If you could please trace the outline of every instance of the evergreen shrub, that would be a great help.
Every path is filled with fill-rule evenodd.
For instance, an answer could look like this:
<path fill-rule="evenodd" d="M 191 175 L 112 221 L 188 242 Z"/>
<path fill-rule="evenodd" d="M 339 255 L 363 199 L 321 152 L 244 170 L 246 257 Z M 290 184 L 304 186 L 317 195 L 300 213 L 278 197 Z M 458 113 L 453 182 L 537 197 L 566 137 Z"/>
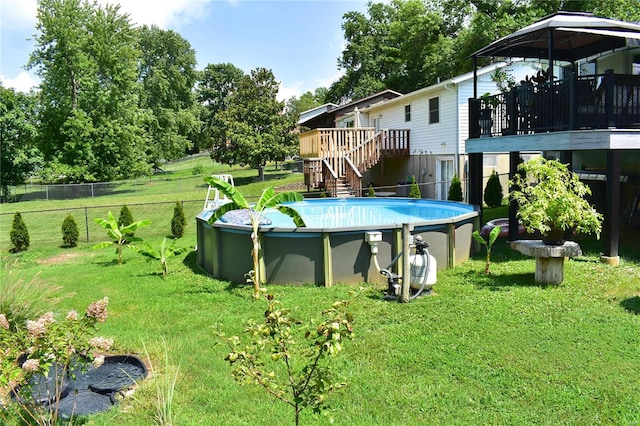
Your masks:
<path fill-rule="evenodd" d="M 448 200 L 453 201 L 463 201 L 463 197 L 462 190 L 461 181 L 457 174 L 455 174 L 451 182 L 448 193 Z"/>
<path fill-rule="evenodd" d="M 30 242 L 29 235 L 27 228 L 20 213 L 16 212 L 13 219 L 12 227 L 10 233 L 10 240 L 13 245 L 13 252 L 21 252 L 27 250 Z"/>
<path fill-rule="evenodd" d="M 174 209 L 174 211 L 171 223 L 171 235 L 175 238 L 181 238 L 184 234 L 184 230 L 186 226 L 186 220 L 182 204 L 177 200 Z"/>
<path fill-rule="evenodd" d="M 484 200 L 485 204 L 489 207 L 498 207 L 502 205 L 503 197 L 504 199 L 502 187 L 500 183 L 499 176 L 496 170 L 494 169 L 487 182 L 484 193 Z"/>
<path fill-rule="evenodd" d="M 79 235 L 79 230 L 77 224 L 75 220 L 70 213 L 64 220 L 62 224 L 62 231 L 63 245 L 67 247 L 73 247 L 77 246 Z"/>

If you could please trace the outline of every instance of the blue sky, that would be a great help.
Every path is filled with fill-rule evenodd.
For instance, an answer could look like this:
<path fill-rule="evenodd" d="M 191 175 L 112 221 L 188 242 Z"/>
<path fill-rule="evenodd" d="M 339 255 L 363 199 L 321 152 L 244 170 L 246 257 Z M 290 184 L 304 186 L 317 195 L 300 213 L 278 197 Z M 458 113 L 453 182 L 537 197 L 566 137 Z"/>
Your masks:
<path fill-rule="evenodd" d="M 191 43 L 196 52 L 199 70 L 210 63 L 231 63 L 247 72 L 260 66 L 270 69 L 281 84 L 279 99 L 287 99 L 318 87 L 327 87 L 341 75 L 336 65 L 344 44 L 342 17 L 348 11 L 366 12 L 366 0 L 265 0 L 259 1 L 237 0 L 127 0 L 113 1 L 99 0 L 99 4 L 120 3 L 122 11 L 130 14 L 131 21 L 138 24 L 157 25 L 162 28 L 175 30 Z M 36 0 L 0 0 L 0 77 L 4 86 L 26 91 L 39 81 L 33 71 L 25 72 L 24 67 L 34 46 L 28 39 L 35 33 L 36 15 Z"/>

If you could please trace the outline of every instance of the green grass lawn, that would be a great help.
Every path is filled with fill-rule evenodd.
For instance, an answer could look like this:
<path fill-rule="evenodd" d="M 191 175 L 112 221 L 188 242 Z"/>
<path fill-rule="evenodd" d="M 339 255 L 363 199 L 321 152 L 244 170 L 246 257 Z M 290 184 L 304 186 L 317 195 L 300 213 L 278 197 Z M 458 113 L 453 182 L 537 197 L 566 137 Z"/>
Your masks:
<path fill-rule="evenodd" d="M 533 282 L 534 260 L 511 250 L 502 239 L 494 247 L 492 274 L 485 277 L 482 252 L 455 269 L 440 272 L 434 295 L 403 304 L 381 300 L 383 288 L 366 285 L 366 293 L 355 302 L 355 339 L 349 343 L 334 364 L 350 384 L 331 398 L 331 418 L 339 425 L 487 424 L 637 424 L 640 419 L 640 255 L 633 247 L 616 268 L 598 262 L 598 243 L 589 240 L 581 241 L 586 255 L 566 263 L 564 284 L 546 287 Z M 161 279 L 159 265 L 129 251 L 122 266 L 115 265 L 113 249 L 95 250 L 82 246 L 73 250 L 33 249 L 19 255 L 20 268 L 74 294 L 55 309 L 84 309 L 91 302 L 108 295 L 110 316 L 99 335 L 115 338 L 115 353 L 133 353 L 143 356 L 143 342 L 147 345 L 154 365 L 163 366 L 162 337 L 168 342 L 170 364 L 181 367 L 174 406 L 181 425 L 269 425 L 292 424 L 292 410 L 254 387 L 240 387 L 234 382 L 224 358 L 228 349 L 215 343 L 214 324 L 228 335 L 241 334 L 247 319 L 261 320 L 265 304 L 251 301 L 251 287 L 210 279 L 196 267 L 194 252 L 172 259 L 168 279 Z M 331 288 L 308 286 L 267 286 L 298 318 L 312 318 L 334 301 L 347 298 L 352 286 L 338 284 Z M 155 395 L 154 377 L 142 382 L 134 395 L 112 411 L 92 417 L 88 425 L 150 425 Z M 329 424 L 329 420 L 303 411 L 302 424 Z"/>
<path fill-rule="evenodd" d="M 620 267 L 610 267 L 599 262 L 600 243 L 590 239 L 579 239 L 584 256 L 566 262 L 564 284 L 547 286 L 534 283 L 535 261 L 510 249 L 503 239 L 494 245 L 490 275 L 484 275 L 484 253 L 478 253 L 458 268 L 439 272 L 435 294 L 404 304 L 382 300 L 383 287 L 364 284 L 365 292 L 353 305 L 355 338 L 333 363 L 349 384 L 330 398 L 330 416 L 337 425 L 498 424 L 639 424 L 640 418 L 640 250 L 636 241 L 622 238 Z M 76 248 L 34 247 L 19 255 L 1 251 L 3 261 L 19 260 L 18 266 L 27 278 L 36 274 L 52 286 L 63 286 L 63 293 L 72 295 L 54 307 L 62 316 L 68 309 L 84 310 L 90 302 L 109 296 L 109 318 L 98 334 L 115 339 L 114 353 L 143 355 L 145 342 L 158 375 L 142 381 L 132 397 L 125 399 L 116 409 L 88 418 L 87 425 L 153 425 L 155 381 L 165 375 L 162 339 L 167 341 L 169 363 L 180 369 L 173 409 L 178 413 L 177 425 L 272 425 L 293 424 L 293 410 L 255 387 L 239 387 L 232 378 L 225 358 L 229 348 L 218 344 L 214 326 L 229 335 L 241 335 L 247 319 L 260 321 L 266 304 L 251 301 L 252 287 L 211 279 L 196 266 L 194 251 L 170 260 L 168 278 L 161 279 L 160 264 L 126 250 L 123 265 L 118 267 L 113 249 L 92 250 L 87 243 Z M 301 319 L 313 318 L 335 301 L 347 298 L 354 286 L 338 284 L 330 288 L 310 285 L 266 287 Z M 290 174 L 281 179 L 245 186 L 241 191 L 258 194 L 264 186 L 301 178 Z M 331 419 L 303 411 L 301 424 L 328 425 Z M 486 210 L 485 219 L 506 216 L 506 209 Z M 195 235 L 192 228 L 179 244 L 195 245 Z M 256 171 L 248 171 L 247 179 L 252 181 Z M 175 193 L 164 196 L 172 202 Z"/>

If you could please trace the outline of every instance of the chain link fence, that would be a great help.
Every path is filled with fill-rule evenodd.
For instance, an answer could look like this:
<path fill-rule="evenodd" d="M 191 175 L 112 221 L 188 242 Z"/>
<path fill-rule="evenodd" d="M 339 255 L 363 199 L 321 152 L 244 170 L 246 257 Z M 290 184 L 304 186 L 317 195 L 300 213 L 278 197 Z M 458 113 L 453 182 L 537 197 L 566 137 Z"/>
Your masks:
<path fill-rule="evenodd" d="M 109 210 L 117 220 L 123 204 L 118 205 L 110 205 L 44 210 L 20 212 L 29 233 L 30 247 L 61 246 L 63 242 L 62 237 L 62 223 L 69 214 L 76 220 L 80 234 L 78 243 L 96 243 L 109 240 L 105 229 L 96 223 L 94 219 L 99 218 L 107 218 Z M 132 215 L 134 221 L 150 219 L 151 224 L 138 230 L 135 235 L 144 239 L 158 237 L 171 236 L 171 223 L 176 202 L 156 202 L 158 203 L 126 204 Z M 203 200 L 188 200 L 181 202 L 187 222 L 185 233 L 195 235 L 195 216 L 203 209 Z M 0 213 L 0 246 L 3 251 L 11 248 L 10 233 L 15 212 Z"/>

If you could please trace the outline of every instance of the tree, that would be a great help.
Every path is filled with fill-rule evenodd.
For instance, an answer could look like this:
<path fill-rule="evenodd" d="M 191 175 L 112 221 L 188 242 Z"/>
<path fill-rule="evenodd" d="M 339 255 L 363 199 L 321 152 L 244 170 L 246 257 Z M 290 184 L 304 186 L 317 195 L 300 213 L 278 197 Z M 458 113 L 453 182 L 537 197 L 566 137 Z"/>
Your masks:
<path fill-rule="evenodd" d="M 137 67 L 139 54 L 133 29 L 127 15 L 120 14 L 118 6 L 99 7 L 84 0 L 40 0 L 38 7 L 35 48 L 26 67 L 35 68 L 42 81 L 40 86 L 39 125 L 39 146 L 47 166 L 45 176 L 56 177 L 62 175 L 66 181 L 93 181 L 135 177 L 148 172 L 145 149 L 148 145 L 142 124 L 149 119 L 147 112 L 139 107 L 139 86 L 137 82 Z"/>
<path fill-rule="evenodd" d="M 306 226 L 304 221 L 296 210 L 282 203 L 289 202 L 302 201 L 303 197 L 299 193 L 293 192 L 286 192 L 276 193 L 272 186 L 264 190 L 259 199 L 254 205 L 250 204 L 235 187 L 224 181 L 214 177 L 206 177 L 205 182 L 211 186 L 217 188 L 220 192 L 228 197 L 232 201 L 217 208 L 209 220 L 209 224 L 213 224 L 226 213 L 233 210 L 247 209 L 252 227 L 252 232 L 251 237 L 253 246 L 251 251 L 254 269 L 249 274 L 254 286 L 254 299 L 259 299 L 261 290 L 262 274 L 260 270 L 260 248 L 259 227 L 267 208 L 274 208 L 292 218 L 296 226 L 301 227 Z"/>
<path fill-rule="evenodd" d="M 174 31 L 161 29 L 154 25 L 150 27 L 145 25 L 137 30 L 141 54 L 139 69 L 139 77 L 142 83 L 141 102 L 153 113 L 148 125 L 148 130 L 151 142 L 148 148 L 149 159 L 153 162 L 154 166 L 158 166 L 161 159 L 173 159 L 181 157 L 193 146 L 193 139 L 200 130 L 200 113 L 196 104 L 193 89 L 198 78 L 195 51 L 187 40 Z"/>
<path fill-rule="evenodd" d="M 2 144 L 0 151 L 0 199 L 5 200 L 9 197 L 9 187 L 23 184 L 42 164 L 42 157 L 36 145 L 37 129 L 35 120 L 37 108 L 37 102 L 35 93 L 25 94 L 3 87 L 0 83 L 0 140 Z"/>
<path fill-rule="evenodd" d="M 12 226 L 10 233 L 10 240 L 14 248 L 13 251 L 18 252 L 22 251 L 27 250 L 30 244 L 30 240 L 28 231 L 21 214 L 22 213 L 16 212 L 13 219 Z"/>
<path fill-rule="evenodd" d="M 440 66 L 433 70 L 434 61 L 429 62 L 430 55 L 443 58 L 437 62 L 451 67 L 452 63 L 450 55 L 444 55 L 450 48 L 443 49 L 443 40 L 454 37 L 461 29 L 464 21 L 446 8 L 438 7 L 435 3 L 418 0 L 394 0 L 384 3 L 368 3 L 368 17 L 359 12 L 349 12 L 344 15 L 342 27 L 344 32 L 345 47 L 339 60 L 339 67 L 345 71 L 344 75 L 330 87 L 327 100 L 343 104 L 345 100 L 362 98 L 385 89 L 391 89 L 406 93 L 433 83 L 439 78 L 452 77 L 451 69 Z"/>
<path fill-rule="evenodd" d="M 203 106 L 201 113 L 202 130 L 201 133 L 201 144 L 205 147 L 209 148 L 216 145 L 217 140 L 219 145 L 223 145 L 225 138 L 225 129 L 218 115 L 226 110 L 229 105 L 231 95 L 235 93 L 241 80 L 245 77 L 244 72 L 240 69 L 229 63 L 223 64 L 208 64 L 202 72 L 196 90 L 197 101 Z"/>
<path fill-rule="evenodd" d="M 315 89 L 314 93 L 308 91 L 302 94 L 300 98 L 292 97 L 287 101 L 286 108 L 289 111 L 299 114 L 303 112 L 314 108 L 324 104 L 328 89 L 321 87 Z"/>
<path fill-rule="evenodd" d="M 463 197 L 461 181 L 456 173 L 452 179 L 449 189 L 447 199 L 453 201 L 463 201 Z"/>
<path fill-rule="evenodd" d="M 223 137 L 215 140 L 212 155 L 213 159 L 220 162 L 230 164 L 248 164 L 259 171 L 259 178 L 264 181 L 264 167 L 268 161 L 281 160 L 294 153 L 298 145 L 297 135 L 293 131 L 297 124 L 298 116 L 288 112 L 283 113 L 284 103 L 277 100 L 279 85 L 271 71 L 264 68 L 258 68 L 241 80 L 236 91 L 230 96 L 228 107 L 218 114 L 224 133 Z"/>
<path fill-rule="evenodd" d="M 352 301 L 345 300 L 336 302 L 328 309 L 322 312 L 324 318 L 320 321 L 311 321 L 305 322 L 292 317 L 289 309 L 284 308 L 272 295 L 267 295 L 267 308 L 263 316 L 264 323 L 251 322 L 244 328 L 251 342 L 244 344 L 238 336 L 226 337 L 224 333 L 218 331 L 217 335 L 229 345 L 230 352 L 225 359 L 232 368 L 232 375 L 239 384 L 253 384 L 265 390 L 275 398 L 287 404 L 293 409 L 295 426 L 300 425 L 300 412 L 309 406 L 317 414 L 326 408 L 327 400 L 330 393 L 345 386 L 345 382 L 338 380 L 329 363 L 332 358 L 339 354 L 345 341 L 353 338 L 353 316 L 348 310 Z"/>
<path fill-rule="evenodd" d="M 496 170 L 494 169 L 487 182 L 484 193 L 484 201 L 487 206 L 492 207 L 497 207 L 501 206 L 504 197 L 501 182 L 500 184 L 499 176 Z"/>

